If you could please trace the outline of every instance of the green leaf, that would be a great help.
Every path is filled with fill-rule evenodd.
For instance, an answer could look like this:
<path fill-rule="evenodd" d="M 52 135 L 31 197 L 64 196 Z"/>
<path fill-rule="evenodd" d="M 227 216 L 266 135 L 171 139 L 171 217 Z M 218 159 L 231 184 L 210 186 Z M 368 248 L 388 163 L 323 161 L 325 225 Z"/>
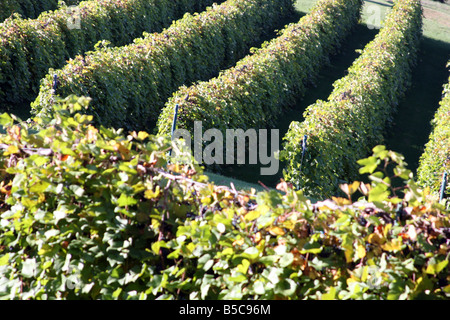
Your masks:
<path fill-rule="evenodd" d="M 214 260 L 212 259 L 211 259 L 207 261 L 203 267 L 203 269 L 205 272 L 209 270 L 213 265 L 214 264 Z"/>
<path fill-rule="evenodd" d="M 259 280 L 256 280 L 253 285 L 253 289 L 256 294 L 261 295 L 265 294 L 265 287 L 263 282 Z"/>
<path fill-rule="evenodd" d="M 280 281 L 280 277 L 279 277 L 283 270 L 281 268 L 277 268 L 273 267 L 271 268 L 265 269 L 263 272 L 263 276 L 265 276 L 272 284 L 276 284 Z"/>
<path fill-rule="evenodd" d="M 321 252 L 322 250 L 322 246 L 317 242 L 307 242 L 299 252 L 303 254 L 310 253 L 316 254 Z"/>
<path fill-rule="evenodd" d="M 37 271 L 37 266 L 36 259 L 32 258 L 34 259 L 27 259 L 23 262 L 21 274 L 26 278 L 30 278 L 35 276 Z"/>
<path fill-rule="evenodd" d="M 259 250 L 255 247 L 250 247 L 246 249 L 245 249 L 243 253 L 238 256 L 240 256 L 246 258 L 250 260 L 254 260 L 258 257 L 259 253 Z"/>
<path fill-rule="evenodd" d="M 239 272 L 241 272 L 243 274 L 247 274 L 248 269 L 250 265 L 250 264 L 249 260 L 245 259 L 243 259 L 241 263 L 242 264 L 239 264 L 237 268 Z"/>
<path fill-rule="evenodd" d="M 43 181 L 42 181 L 35 184 L 31 187 L 29 189 L 30 192 L 33 193 L 42 193 L 47 189 L 50 184 L 50 183 Z"/>
<path fill-rule="evenodd" d="M 9 261 L 9 253 L 6 254 L 0 257 L 0 266 L 3 266 L 8 265 Z"/>
<path fill-rule="evenodd" d="M 163 241 L 159 241 L 152 243 L 151 248 L 154 254 L 159 255 L 160 253 L 160 248 L 166 248 L 168 247 L 166 243 Z"/>
<path fill-rule="evenodd" d="M 59 220 L 66 218 L 67 214 L 66 210 L 65 212 L 65 208 L 64 206 L 59 209 L 53 212 L 54 217 L 55 221 L 55 223 L 58 223 Z"/>
<path fill-rule="evenodd" d="M 328 292 L 328 293 L 322 295 L 321 300 L 335 300 L 336 296 L 336 289 L 335 287 L 331 287 L 329 291 Z"/>
<path fill-rule="evenodd" d="M 387 190 L 387 186 L 386 186 L 382 184 L 377 184 L 376 186 L 369 191 L 369 195 L 368 200 L 370 202 L 381 202 L 385 200 L 389 197 L 389 191 Z"/>
<path fill-rule="evenodd" d="M 373 150 L 374 156 L 380 158 L 378 159 L 383 159 L 387 157 L 389 153 L 389 151 L 387 151 L 385 146 L 383 145 L 379 145 L 373 148 Z"/>
<path fill-rule="evenodd" d="M 84 190 L 81 186 L 77 185 L 72 185 L 68 188 L 78 197 L 82 197 L 85 191 Z"/>
<path fill-rule="evenodd" d="M 49 162 L 49 158 L 43 156 L 37 155 L 32 155 L 31 157 L 30 155 L 30 160 L 34 160 L 33 161 L 37 166 L 41 166 Z"/>
<path fill-rule="evenodd" d="M 122 288 L 118 287 L 120 288 L 118 288 L 113 292 L 112 297 L 114 298 L 118 298 L 122 292 Z"/>
<path fill-rule="evenodd" d="M 372 156 L 369 157 L 365 159 L 358 160 L 357 163 L 363 166 L 363 167 L 359 169 L 359 171 L 361 174 L 368 173 L 373 173 L 377 167 L 379 163 L 379 161 L 376 157 Z"/>
<path fill-rule="evenodd" d="M 440 262 L 433 264 L 428 264 L 426 271 L 427 274 L 430 274 L 435 275 L 440 273 L 448 264 L 448 260 L 444 260 Z"/>
<path fill-rule="evenodd" d="M 125 194 L 121 194 L 121 195 L 118 200 L 118 205 L 119 207 L 123 207 L 135 205 L 138 201 L 134 197 L 130 196 L 128 196 Z"/>
<path fill-rule="evenodd" d="M 264 264 L 268 266 L 270 266 L 277 262 L 280 258 L 280 256 L 276 255 L 266 255 L 268 256 L 263 256 L 257 261 Z"/>
<path fill-rule="evenodd" d="M 278 282 L 276 286 L 275 287 L 275 293 L 286 297 L 290 297 L 290 296 L 294 295 L 295 291 L 296 291 L 297 285 L 294 280 L 290 279 L 283 279 L 282 281 Z"/>
<path fill-rule="evenodd" d="M 5 113 L 4 113 L 0 115 L 0 125 L 3 126 L 9 126 L 13 125 L 14 120 L 13 119 L 9 114 Z"/>
<path fill-rule="evenodd" d="M 281 267 L 288 267 L 294 260 L 294 255 L 291 253 L 285 253 L 281 258 L 279 262 Z"/>
<path fill-rule="evenodd" d="M 240 273 L 236 274 L 238 275 L 231 276 L 228 280 L 234 282 L 239 283 L 243 282 L 247 280 L 247 277 L 244 275 Z"/>

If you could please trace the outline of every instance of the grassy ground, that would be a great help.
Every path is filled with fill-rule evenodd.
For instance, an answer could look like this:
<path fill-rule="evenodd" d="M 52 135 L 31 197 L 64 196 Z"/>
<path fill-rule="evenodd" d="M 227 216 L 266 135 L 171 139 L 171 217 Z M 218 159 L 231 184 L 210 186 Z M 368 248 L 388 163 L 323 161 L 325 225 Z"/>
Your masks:
<path fill-rule="evenodd" d="M 400 103 L 392 127 L 387 130 L 385 143 L 387 147 L 403 154 L 406 158 L 410 169 L 416 170 L 420 156 L 428 139 L 431 128 L 430 124 L 441 98 L 442 87 L 448 78 L 448 72 L 445 66 L 450 57 L 450 4 L 426 0 L 422 2 L 424 10 L 424 25 L 423 32 L 424 36 L 419 58 L 419 62 L 412 75 L 412 86 Z M 342 52 L 332 58 L 331 65 L 323 69 L 315 86 L 309 90 L 305 96 L 299 100 L 296 107 L 285 114 L 277 126 L 282 138 L 292 120 L 302 121 L 304 108 L 319 99 L 326 100 L 332 89 L 333 82 L 345 75 L 347 69 L 358 55 L 354 50 L 361 49 L 372 39 L 382 26 L 383 21 L 392 6 L 392 1 L 378 0 L 367 0 L 364 6 L 362 14 L 362 22 L 344 45 Z M 282 176 L 282 166 L 277 176 L 259 176 L 259 166 L 248 166 L 227 167 L 223 174 L 241 180 L 251 183 L 261 181 L 269 187 L 274 187 Z M 308 13 L 318 0 L 297 0 L 296 8 L 300 14 Z"/>

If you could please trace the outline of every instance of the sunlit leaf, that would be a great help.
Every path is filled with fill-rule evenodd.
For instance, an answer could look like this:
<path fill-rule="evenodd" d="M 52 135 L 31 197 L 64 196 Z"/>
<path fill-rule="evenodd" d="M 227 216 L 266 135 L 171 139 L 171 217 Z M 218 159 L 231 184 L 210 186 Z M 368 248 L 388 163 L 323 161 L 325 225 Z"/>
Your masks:
<path fill-rule="evenodd" d="M 335 300 L 336 294 L 336 289 L 335 287 L 331 287 L 329 291 L 325 294 L 322 295 L 321 300 Z"/>
<path fill-rule="evenodd" d="M 285 232 L 283 228 L 276 226 L 271 227 L 267 228 L 267 231 L 271 234 L 275 236 L 280 236 L 285 234 Z"/>
<path fill-rule="evenodd" d="M 448 264 L 448 260 L 443 260 L 443 261 L 433 264 L 428 264 L 426 271 L 426 273 L 434 275 L 439 274 Z"/>
<path fill-rule="evenodd" d="M 363 259 L 366 255 L 366 250 L 364 246 L 360 245 L 358 245 L 357 251 L 357 255 L 359 259 Z"/>

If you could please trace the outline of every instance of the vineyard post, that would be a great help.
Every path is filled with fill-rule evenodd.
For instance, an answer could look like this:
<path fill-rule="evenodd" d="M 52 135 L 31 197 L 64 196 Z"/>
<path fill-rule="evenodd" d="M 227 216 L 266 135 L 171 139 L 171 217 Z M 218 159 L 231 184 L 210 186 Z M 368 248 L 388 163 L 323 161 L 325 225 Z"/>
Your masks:
<path fill-rule="evenodd" d="M 57 75 L 55 74 L 53 78 L 53 86 L 52 84 L 53 93 L 55 93 L 57 88 Z"/>
<path fill-rule="evenodd" d="M 174 133 L 176 128 L 176 124 L 177 120 L 178 112 L 179 105 L 177 104 L 176 103 L 175 108 L 174 115 L 172 123 L 171 135 L 172 141 L 173 139 Z M 169 154 L 170 157 L 172 153 L 172 149 L 170 149 Z"/>
<path fill-rule="evenodd" d="M 302 169 L 303 160 L 306 152 L 307 146 L 307 140 L 308 136 L 306 135 L 304 135 L 302 142 L 302 153 L 301 157 L 300 170 Z"/>
<path fill-rule="evenodd" d="M 440 190 L 440 197 L 439 202 L 443 202 L 442 201 L 444 197 L 447 181 L 447 178 L 448 174 L 449 173 L 445 172 L 443 174 L 442 182 Z"/>

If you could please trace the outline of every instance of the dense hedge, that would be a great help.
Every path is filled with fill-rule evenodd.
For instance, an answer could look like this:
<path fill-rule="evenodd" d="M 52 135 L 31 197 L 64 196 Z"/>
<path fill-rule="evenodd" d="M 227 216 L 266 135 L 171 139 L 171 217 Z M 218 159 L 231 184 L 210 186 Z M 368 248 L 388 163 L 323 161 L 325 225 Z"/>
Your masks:
<path fill-rule="evenodd" d="M 72 60 L 61 70 L 51 71 L 42 82 L 40 94 L 32 106 L 38 111 L 44 107 L 44 112 L 51 111 L 53 75 L 57 75 L 59 83 L 56 93 L 63 97 L 70 93 L 89 96 L 93 99 L 89 110 L 101 124 L 127 128 L 146 128 L 151 123 L 155 124 L 160 111 L 167 100 L 180 85 L 187 84 L 197 80 L 208 79 L 218 74 L 220 70 L 233 64 L 247 53 L 249 48 L 260 41 L 277 27 L 283 18 L 288 17 L 293 11 L 293 0 L 229 0 L 219 5 L 215 5 L 201 14 L 187 15 L 160 33 L 147 34 L 130 45 L 118 48 L 105 48 Z"/>
<path fill-rule="evenodd" d="M 450 293 L 448 257 L 450 253 L 450 213 L 435 203 L 427 200 L 416 186 L 400 155 L 378 146 L 372 156 L 383 170 L 386 162 L 397 172 L 403 172 L 404 198 L 397 197 L 388 182 L 380 183 L 376 166 L 364 166 L 373 181 L 371 185 L 356 182 L 342 187 L 347 196 L 313 204 L 284 181 L 278 185 L 279 192 L 247 193 L 207 184 L 198 167 L 188 163 L 180 165 L 167 157 L 168 140 L 141 132 L 124 135 L 119 131 L 93 127 L 90 117 L 77 112 L 86 105 L 86 99 L 71 97 L 55 106 L 52 120 L 34 119 L 37 125 L 31 128 L 28 123 L 15 123 L 7 113 L 0 116 L 0 123 L 7 131 L 0 138 L 0 299 L 247 299 L 449 299 Z M 364 197 L 352 202 L 358 189 L 377 202 L 368 203 Z M 380 185 L 389 187 L 381 197 L 377 191 Z M 389 171 L 389 178 L 393 179 L 394 173 Z"/>
<path fill-rule="evenodd" d="M 75 11 L 69 11 L 65 8 L 54 11 L 44 13 L 37 19 L 32 20 L 16 18 L 9 19 L 0 25 L 0 82 L 0 110 L 10 109 L 19 104 L 32 102 L 36 97 L 39 90 L 39 82 L 48 72 L 50 68 L 61 68 L 69 58 L 93 49 L 100 40 L 106 40 L 117 46 L 128 44 L 134 39 L 141 36 L 144 31 L 154 32 L 159 31 L 168 26 L 175 19 L 181 18 L 185 12 L 194 12 L 202 10 L 215 1 L 212 0 L 99 0 L 97 1 L 83 1 L 77 6 L 80 16 L 80 29 L 69 28 L 68 21 L 74 22 Z"/>
<path fill-rule="evenodd" d="M 422 32 L 422 10 L 419 0 L 398 0 L 385 22 L 384 27 L 364 49 L 361 55 L 348 70 L 348 74 L 334 83 L 334 89 L 326 102 L 320 100 L 306 109 L 303 122 L 292 122 L 286 135 L 284 149 L 279 156 L 288 163 L 284 178 L 298 187 L 313 195 L 328 196 L 338 191 L 339 180 L 353 180 L 358 178 L 357 160 L 367 155 L 373 146 L 383 141 L 383 135 L 401 97 L 410 84 L 411 70 L 415 63 Z M 308 142 L 306 156 L 302 162 L 302 140 L 305 134 Z"/>
<path fill-rule="evenodd" d="M 0 4 L 0 22 L 11 16 L 14 13 L 18 13 L 24 18 L 30 18 L 32 19 L 36 18 L 43 12 L 57 9 L 59 0 L 2 0 Z M 66 5 L 76 5 L 83 0 L 64 0 Z"/>
<path fill-rule="evenodd" d="M 215 128 L 224 131 L 229 128 L 242 129 L 272 125 L 280 114 L 295 102 L 305 91 L 307 86 L 317 75 L 320 69 L 358 21 L 362 4 L 361 0 L 320 0 L 309 14 L 301 18 L 299 22 L 290 24 L 280 32 L 278 37 L 266 43 L 252 54 L 239 61 L 236 66 L 223 72 L 217 77 L 206 82 L 199 82 L 190 87 L 182 86 L 166 104 L 158 120 L 158 129 L 160 134 L 169 134 L 175 106 L 179 103 L 178 127 L 193 130 L 194 120 L 202 121 L 203 128 Z"/>
<path fill-rule="evenodd" d="M 433 129 L 428 142 L 425 147 L 424 153 L 422 154 L 417 174 L 419 184 L 424 187 L 430 187 L 431 192 L 437 194 L 440 190 L 441 185 L 444 172 L 448 173 L 446 194 L 450 197 L 450 77 L 448 82 L 444 87 L 443 98 L 433 120 Z M 448 65 L 450 67 L 450 61 Z"/>

